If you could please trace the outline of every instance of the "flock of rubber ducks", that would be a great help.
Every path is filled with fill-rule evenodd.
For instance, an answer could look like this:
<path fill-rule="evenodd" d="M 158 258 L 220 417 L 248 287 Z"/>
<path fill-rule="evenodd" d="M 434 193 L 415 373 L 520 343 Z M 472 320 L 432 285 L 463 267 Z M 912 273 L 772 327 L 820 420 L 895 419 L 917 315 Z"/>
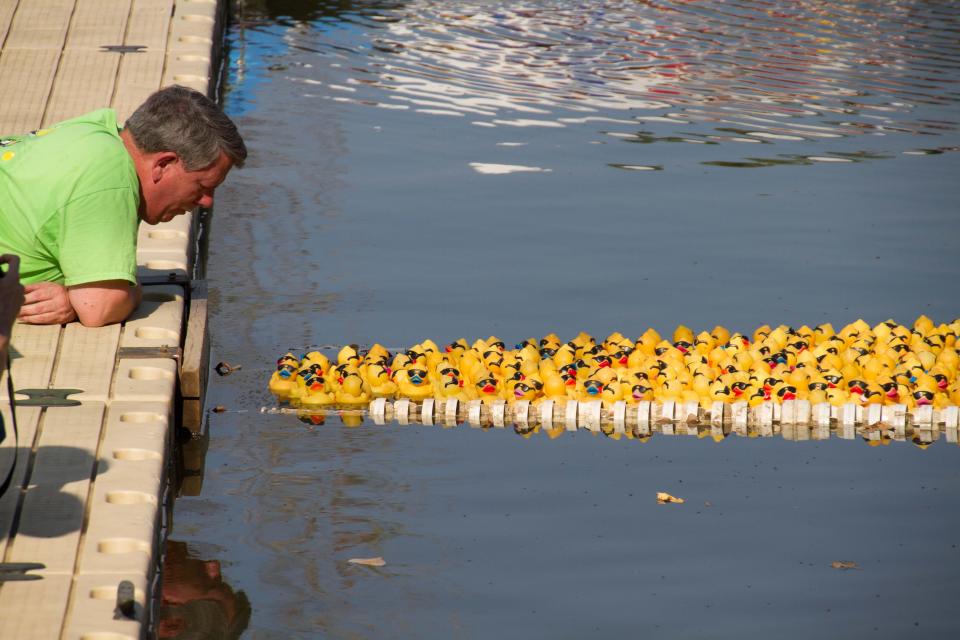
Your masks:
<path fill-rule="evenodd" d="M 837 331 L 828 323 L 813 327 L 761 326 L 751 334 L 732 333 L 720 326 L 695 334 L 685 326 L 678 326 L 669 341 L 650 328 L 634 341 L 616 332 L 599 342 L 585 332 L 564 343 L 556 334 L 525 340 L 510 349 L 496 336 L 471 343 L 461 338 L 441 348 L 429 339 L 395 354 L 377 343 L 362 352 L 356 345 L 343 346 L 333 362 L 317 350 L 298 358 L 290 352 L 279 358 L 268 389 L 281 400 L 305 408 L 333 405 L 362 405 L 380 397 L 421 401 L 426 398 L 491 401 L 600 400 L 608 407 L 619 401 L 696 402 L 707 409 L 715 402 L 746 402 L 751 406 L 794 399 L 840 406 L 846 404 L 903 404 L 909 409 L 928 404 L 936 409 L 960 404 L 960 343 L 960 319 L 939 325 L 922 315 L 909 327 L 888 320 L 872 327 L 861 319 Z"/>

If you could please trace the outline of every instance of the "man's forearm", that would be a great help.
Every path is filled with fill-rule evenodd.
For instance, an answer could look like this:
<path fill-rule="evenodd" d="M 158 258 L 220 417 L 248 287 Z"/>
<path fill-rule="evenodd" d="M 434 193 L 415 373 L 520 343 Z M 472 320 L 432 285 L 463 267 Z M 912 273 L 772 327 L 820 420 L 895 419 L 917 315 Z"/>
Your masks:
<path fill-rule="evenodd" d="M 108 285 L 104 283 L 94 283 L 102 286 L 91 286 L 75 287 L 70 289 L 70 301 L 77 315 L 78 320 L 85 326 L 92 327 L 98 327 L 123 321 L 136 309 L 142 298 L 142 289 L 139 284 L 133 287 L 126 283 L 119 285 Z"/>

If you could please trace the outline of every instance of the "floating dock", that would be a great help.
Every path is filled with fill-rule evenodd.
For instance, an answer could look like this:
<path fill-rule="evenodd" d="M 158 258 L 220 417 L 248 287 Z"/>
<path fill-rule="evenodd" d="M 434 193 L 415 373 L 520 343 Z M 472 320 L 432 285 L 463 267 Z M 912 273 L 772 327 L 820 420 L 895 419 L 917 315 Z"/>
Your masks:
<path fill-rule="evenodd" d="M 105 327 L 16 325 L 10 342 L 20 444 L 9 434 L 0 447 L 0 471 L 17 462 L 12 486 L 0 499 L 0 620 L 0 639 L 134 639 L 147 637 L 159 593 L 159 570 L 168 515 L 167 472 L 175 424 L 199 429 L 208 358 L 205 284 L 193 277 L 198 216 L 193 212 L 159 226 L 141 226 L 138 243 L 139 277 L 144 286 L 143 303 L 126 323 Z M 122 122 L 151 92 L 173 83 L 214 95 L 226 3 L 217 0 L 0 0 L 0 134 L 25 133 L 101 107 L 113 106 Z M 8 431 L 13 431 L 5 378 L 0 399 Z"/>

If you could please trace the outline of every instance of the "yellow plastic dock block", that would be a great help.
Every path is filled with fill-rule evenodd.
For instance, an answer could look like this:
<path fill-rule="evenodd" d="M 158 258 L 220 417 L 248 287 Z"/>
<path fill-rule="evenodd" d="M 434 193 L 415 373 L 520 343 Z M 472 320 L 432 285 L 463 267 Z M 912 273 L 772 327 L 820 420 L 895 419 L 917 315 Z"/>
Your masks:
<path fill-rule="evenodd" d="M 162 52 L 166 47 L 168 39 L 168 29 L 173 9 L 173 0 L 134 0 L 128 21 L 125 45 L 142 45 L 151 50 Z"/>
<path fill-rule="evenodd" d="M 65 622 L 63 638 L 67 640 L 137 640 L 145 636 L 146 595 L 149 591 L 148 582 L 143 576 L 121 574 L 82 574 L 76 577 L 70 596 L 71 606 Z M 130 581 L 134 588 L 134 603 L 133 619 L 115 619 L 115 613 L 118 585 L 125 580 Z"/>
<path fill-rule="evenodd" d="M 105 408 L 104 404 L 91 402 L 79 406 L 47 408 L 43 419 L 35 459 L 20 514 L 19 527 L 7 553 L 8 560 L 14 562 L 42 562 L 48 571 L 73 573 L 92 474 L 96 465 L 97 451 Z"/>
<path fill-rule="evenodd" d="M 102 45 L 120 45 L 123 41 L 131 0 L 77 0 L 64 48 L 68 50 L 75 49 L 90 49 L 99 50 Z"/>
<path fill-rule="evenodd" d="M 34 573 L 44 575 L 42 580 L 15 582 L 6 582 L 0 590 L 0 638 L 22 640 L 55 640 L 59 638 L 72 586 L 72 575 L 35 571 Z"/>
<path fill-rule="evenodd" d="M 128 401 L 151 402 L 166 404 L 172 403 L 177 375 L 177 364 L 173 359 L 157 358 L 121 358 L 118 365 L 112 401 Z"/>
<path fill-rule="evenodd" d="M 0 54 L 0 85 L 3 89 L 5 99 L 0 100 L 0 133 L 22 133 L 39 128 L 56 71 L 60 55 L 60 49 L 34 50 L 10 48 L 9 43 Z"/>
<path fill-rule="evenodd" d="M 162 53 L 148 50 L 134 55 L 124 55 L 121 60 L 116 81 L 116 89 L 112 104 L 117 114 L 118 122 L 124 122 L 147 97 L 159 88 L 166 56 Z M 129 44 L 138 44 L 137 39 L 128 38 Z"/>
<path fill-rule="evenodd" d="M 15 15 L 4 45 L 5 49 L 52 49 L 58 53 L 62 49 L 76 0 L 58 0 L 26 1 L 21 0 L 17 6 Z"/>
<path fill-rule="evenodd" d="M 37 407 L 19 407 L 17 412 L 20 446 L 14 451 L 13 438 L 7 438 L 0 446 L 0 469 L 9 469 L 13 456 L 17 456 L 15 469 L 10 488 L 0 499 L 0 558 L 4 557 L 10 538 L 11 528 L 18 505 L 20 494 L 17 488 L 22 486 L 31 456 L 31 449 L 39 422 L 41 409 Z M 3 401 L 0 411 L 6 424 L 12 424 L 8 404 Z"/>
<path fill-rule="evenodd" d="M 176 285 L 155 285 L 147 287 L 140 305 L 126 322 L 120 340 L 120 348 L 169 347 L 174 354 L 181 343 L 181 328 L 184 310 L 184 288 Z"/>
<path fill-rule="evenodd" d="M 71 397 L 84 402 L 90 401 L 105 402 L 110 392 L 121 325 L 114 325 L 98 328 L 87 328 L 75 322 L 65 326 L 53 387 L 58 388 L 71 388 L 82 389 L 81 393 Z"/>
<path fill-rule="evenodd" d="M 18 324 L 14 325 L 11 340 L 15 353 L 12 362 L 12 375 L 17 389 L 28 388 L 47 388 L 56 356 L 61 334 L 60 326 L 44 326 Z M 6 401 L 8 396 L 6 379 L 7 373 L 0 377 L 0 400 Z"/>
<path fill-rule="evenodd" d="M 63 52 L 43 121 L 43 126 L 50 126 L 66 119 L 109 105 L 113 93 L 116 76 L 121 54 L 94 50 L 68 50 Z"/>

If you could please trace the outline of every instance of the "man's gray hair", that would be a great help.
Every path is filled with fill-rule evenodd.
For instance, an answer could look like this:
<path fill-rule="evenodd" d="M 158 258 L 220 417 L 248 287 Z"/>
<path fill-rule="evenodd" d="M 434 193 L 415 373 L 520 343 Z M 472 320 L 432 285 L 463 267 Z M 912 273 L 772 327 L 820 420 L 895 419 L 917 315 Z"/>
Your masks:
<path fill-rule="evenodd" d="M 247 156 L 246 147 L 235 125 L 213 101 L 198 91 L 179 85 L 171 85 L 152 94 L 126 121 L 125 128 L 132 136 L 138 148 L 147 153 L 171 151 L 177 154 L 189 172 L 206 168 L 216 162 L 221 151 L 230 158 L 234 166 L 241 168 Z"/>

